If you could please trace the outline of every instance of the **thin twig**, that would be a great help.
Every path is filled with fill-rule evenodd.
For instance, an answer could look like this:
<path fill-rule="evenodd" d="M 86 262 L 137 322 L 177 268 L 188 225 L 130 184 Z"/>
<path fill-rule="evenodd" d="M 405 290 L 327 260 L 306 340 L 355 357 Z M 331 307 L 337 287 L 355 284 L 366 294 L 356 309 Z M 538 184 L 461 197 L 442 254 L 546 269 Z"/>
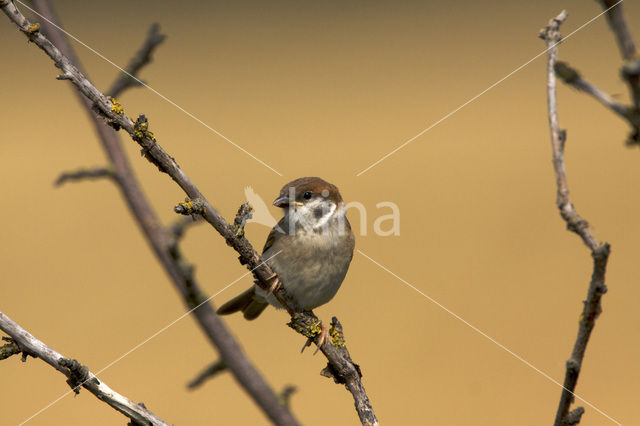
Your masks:
<path fill-rule="evenodd" d="M 99 399 L 129 418 L 136 424 L 169 426 L 169 424 L 158 417 L 143 406 L 120 394 L 113 390 L 77 361 L 64 357 L 33 336 L 3 313 L 0 311 L 0 329 L 9 335 L 15 344 L 19 346 L 21 352 L 41 359 L 65 375 L 69 384 L 74 392 L 78 393 L 81 385 Z"/>
<path fill-rule="evenodd" d="M 193 217 L 180 217 L 179 219 L 175 220 L 173 224 L 167 227 L 166 231 L 169 239 L 178 242 L 183 238 L 186 231 L 193 226 L 203 223 L 203 222 L 199 216 Z"/>
<path fill-rule="evenodd" d="M 206 381 L 218 375 L 218 374 L 227 370 L 227 367 L 223 360 L 217 360 L 205 368 L 193 379 L 187 384 L 187 388 L 191 390 L 195 389 L 199 387 Z"/>
<path fill-rule="evenodd" d="M 296 391 L 297 393 L 297 389 L 295 386 L 291 385 L 286 385 L 281 392 L 279 396 L 281 404 L 289 408 L 290 406 L 291 401 L 291 397 Z"/>
<path fill-rule="evenodd" d="M 142 68 L 152 62 L 152 57 L 153 51 L 165 40 L 166 35 L 160 33 L 160 27 L 158 23 L 153 23 L 148 32 L 147 37 L 142 46 L 131 60 L 125 69 L 127 73 L 120 73 L 119 77 L 115 80 L 110 89 L 104 93 L 114 98 L 119 97 L 122 92 L 129 88 L 143 86 L 138 80 L 132 77 L 137 75 Z"/>
<path fill-rule="evenodd" d="M 620 103 L 607 93 L 597 87 L 583 78 L 580 73 L 565 62 L 557 61 L 554 68 L 557 77 L 561 78 L 564 83 L 578 90 L 588 94 L 606 107 L 611 110 L 622 118 L 630 122 L 632 126 L 640 127 L 640 122 L 632 122 L 638 119 L 636 115 L 631 114 L 627 106 Z"/>
<path fill-rule="evenodd" d="M 32 26 L 12 3 L 0 1 L 0 7 L 25 35 L 47 53 L 62 71 L 65 78 L 69 78 L 75 85 L 87 83 L 85 90 L 74 91 L 85 108 L 99 136 L 100 141 L 118 178 L 117 182 L 128 207 L 160 263 L 183 299 L 189 309 L 199 306 L 193 313 L 199 325 L 209 340 L 217 349 L 237 381 L 255 401 L 272 421 L 278 424 L 291 425 L 297 424 L 291 413 L 279 404 L 276 392 L 270 387 L 243 352 L 241 348 L 223 322 L 217 315 L 211 303 L 203 303 L 206 298 L 192 274 L 185 275 L 183 265 L 178 264 L 172 256 L 168 247 L 167 235 L 156 213 L 148 201 L 137 180 L 116 132 L 95 114 L 94 106 L 99 98 L 102 103 L 107 99 L 86 78 L 80 69 L 80 63 L 62 31 L 50 23 L 58 21 L 48 0 L 33 0 L 36 12 L 47 18 L 42 23 L 42 32 L 48 35 L 46 37 L 38 31 L 31 31 Z M 72 73 L 75 77 L 82 76 L 81 80 L 71 78 Z M 48 38 L 55 42 L 55 47 Z M 114 104 L 109 101 L 109 108 Z"/>
<path fill-rule="evenodd" d="M 614 32 L 621 55 L 624 60 L 634 59 L 636 56 L 636 48 L 631 31 L 626 22 L 624 14 L 623 4 L 618 0 L 597 0 L 602 5 L 603 9 L 607 10 L 606 17 L 612 31 Z"/>
<path fill-rule="evenodd" d="M 540 32 L 540 36 L 546 43 L 548 51 L 547 72 L 547 85 L 548 111 L 554 167 L 557 187 L 557 198 L 556 203 L 561 216 L 566 223 L 568 230 L 577 234 L 587 246 L 591 252 L 593 260 L 593 270 L 587 296 L 580 319 L 578 334 L 570 357 L 566 364 L 566 372 L 561 396 L 555 420 L 554 426 L 562 426 L 579 423 L 581 415 L 585 411 L 581 407 L 569 412 L 570 407 L 574 399 L 574 393 L 588 341 L 595 324 L 595 320 L 601 312 L 601 297 L 607 290 L 605 283 L 605 275 L 607 262 L 610 251 L 610 244 L 601 242 L 592 234 L 588 222 L 579 216 L 570 200 L 564 158 L 564 149 L 567 133 L 559 128 L 556 95 L 556 79 L 555 68 L 558 52 L 557 46 L 561 40 L 559 26 L 568 18 L 565 10 L 555 18 L 550 21 L 548 26 Z"/>
<path fill-rule="evenodd" d="M 2 337 L 2 340 L 8 342 L 0 347 L 0 360 L 3 360 L 12 356 L 18 354 L 22 352 L 20 348 L 12 338 Z"/>
<path fill-rule="evenodd" d="M 620 0 L 598 0 L 604 9 L 607 10 L 606 17 L 609 25 L 615 36 L 624 64 L 621 71 L 622 76 L 627 82 L 633 103 L 633 111 L 636 115 L 640 115 L 640 60 L 634 40 L 625 18 L 623 5 Z M 640 144 L 640 128 L 636 127 L 635 131 L 629 139 L 629 143 Z"/>
<path fill-rule="evenodd" d="M 65 183 L 70 182 L 76 182 L 86 180 L 92 180 L 105 178 L 112 179 L 117 179 L 115 172 L 110 167 L 94 167 L 92 168 L 84 168 L 69 172 L 64 172 L 60 174 L 53 184 L 56 186 L 60 186 Z"/>
<path fill-rule="evenodd" d="M 253 272 L 260 287 L 269 290 L 270 281 L 275 274 L 269 265 L 264 262 L 246 238 L 235 235 L 234 229 L 211 205 L 197 187 L 180 168 L 174 159 L 165 152 L 149 129 L 147 121 L 138 119 L 136 124 L 125 114 L 121 106 L 100 92 L 48 39 L 38 31 L 31 30 L 31 23 L 10 3 L 5 3 L 2 9 L 5 13 L 31 41 L 46 53 L 63 72 L 64 76 L 89 100 L 95 112 L 114 128 L 124 130 L 141 146 L 143 155 L 162 172 L 168 174 L 184 191 L 190 199 L 201 199 L 204 205 L 203 217 L 221 234 L 228 244 L 240 254 L 240 262 Z M 338 351 L 327 339 L 320 349 L 327 358 L 336 375 L 341 378 L 353 396 L 357 412 L 363 424 L 373 425 L 378 423 L 361 381 L 361 373 L 351 359 L 346 357 L 343 351 Z M 295 312 L 283 286 L 273 293 L 292 317 L 301 315 Z M 224 348 L 220 347 L 222 356 L 236 376 L 243 374 L 245 370 L 236 371 L 227 357 L 232 355 L 223 353 Z M 179 273 L 175 280 L 182 283 L 184 278 Z M 314 342 L 318 343 L 319 335 L 315 335 Z M 269 387 L 269 397 L 275 396 Z M 205 304 L 207 311 L 211 305 Z M 219 336 L 210 336 L 215 340 Z M 196 315 L 201 310 L 197 308 Z M 294 419 L 289 416 L 288 421 Z"/>

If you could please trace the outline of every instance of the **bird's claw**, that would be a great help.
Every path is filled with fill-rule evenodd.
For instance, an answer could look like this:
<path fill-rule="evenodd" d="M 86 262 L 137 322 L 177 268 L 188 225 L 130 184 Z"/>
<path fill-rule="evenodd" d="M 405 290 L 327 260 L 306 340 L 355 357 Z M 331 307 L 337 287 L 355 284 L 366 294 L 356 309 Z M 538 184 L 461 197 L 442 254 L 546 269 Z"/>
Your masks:
<path fill-rule="evenodd" d="M 327 327 L 323 324 L 321 324 L 321 331 L 318 339 L 317 346 L 316 350 L 314 351 L 314 355 L 318 352 L 324 343 L 326 342 L 329 335 L 329 331 Z"/>
<path fill-rule="evenodd" d="M 286 324 L 307 338 L 307 340 L 301 350 L 301 353 L 317 339 L 317 343 L 318 350 L 314 351 L 314 355 L 320 349 L 323 344 L 327 343 L 330 337 L 330 330 L 311 312 L 301 312 L 293 315 L 290 322 Z"/>
<path fill-rule="evenodd" d="M 282 286 L 282 284 L 278 276 L 274 273 L 271 277 L 268 278 L 268 281 L 271 280 L 273 281 L 269 289 L 269 293 L 273 293 L 277 290 Z"/>
<path fill-rule="evenodd" d="M 320 349 L 322 345 L 326 342 L 329 335 L 329 330 L 324 324 L 320 323 L 320 327 L 321 327 L 320 331 L 318 335 L 317 347 L 313 354 L 315 356 Z M 309 337 L 301 349 L 301 353 L 314 342 L 314 337 Z"/>

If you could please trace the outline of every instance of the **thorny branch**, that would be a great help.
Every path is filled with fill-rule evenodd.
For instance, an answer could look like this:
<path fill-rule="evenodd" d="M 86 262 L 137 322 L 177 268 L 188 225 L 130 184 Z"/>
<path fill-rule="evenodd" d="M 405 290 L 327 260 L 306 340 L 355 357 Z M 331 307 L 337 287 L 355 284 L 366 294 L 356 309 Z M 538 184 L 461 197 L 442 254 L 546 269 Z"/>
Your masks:
<path fill-rule="evenodd" d="M 562 426 L 579 423 L 584 408 L 579 407 L 569 412 L 570 407 L 574 400 L 574 393 L 589 338 L 595 325 L 595 321 L 601 312 L 601 296 L 606 293 L 605 276 L 607 262 L 610 251 L 610 244 L 601 242 L 592 234 L 588 222 L 579 216 L 570 200 L 564 158 L 564 150 L 567 133 L 559 128 L 556 95 L 556 78 L 555 69 L 558 52 L 557 46 L 561 40 L 559 27 L 567 19 L 567 14 L 564 10 L 555 18 L 550 21 L 547 27 L 540 32 L 540 36 L 545 42 L 547 46 L 547 84 L 548 112 L 554 168 L 556 177 L 557 193 L 556 203 L 561 216 L 566 223 L 569 231 L 576 233 L 590 250 L 593 261 L 593 270 L 587 296 L 580 319 L 578 333 L 570 358 L 566 363 L 566 372 L 561 396 L 555 420 L 554 426 Z"/>
<path fill-rule="evenodd" d="M 46 18 L 42 23 L 42 31 L 46 37 L 39 30 L 40 25 L 31 25 L 12 2 L 0 0 L 0 7 L 28 38 L 46 52 L 54 61 L 57 67 L 63 70 L 63 76 L 75 76 L 74 85 L 86 85 L 83 91 L 74 91 L 83 105 L 94 126 L 117 179 L 114 180 L 135 220 L 160 263 L 189 308 L 199 307 L 192 312 L 202 330 L 219 351 L 220 355 L 227 363 L 233 376 L 274 423 L 288 425 L 297 424 L 290 412 L 280 405 L 277 394 L 266 382 L 247 358 L 221 319 L 217 316 L 211 303 L 203 303 L 206 299 L 190 269 L 184 267 L 187 262 L 181 263 L 175 261 L 170 249 L 170 243 L 173 239 L 169 237 L 139 184 L 126 156 L 119 137 L 113 128 L 109 127 L 95 112 L 99 102 L 107 99 L 84 76 L 74 52 L 62 31 L 52 24 L 57 21 L 55 13 L 49 1 L 45 0 L 34 0 L 33 4 L 37 13 Z M 89 91 L 92 96 L 86 96 Z"/>
<path fill-rule="evenodd" d="M 3 313 L 0 311 L 0 329 L 10 336 L 13 344 L 19 348 L 18 353 L 23 352 L 23 361 L 27 360 L 26 355 L 41 359 L 59 371 L 67 377 L 67 382 L 75 393 L 79 393 L 81 387 L 85 388 L 99 399 L 126 416 L 131 419 L 134 425 L 155 425 L 168 426 L 170 425 L 155 415 L 145 407 L 116 392 L 99 379 L 86 367 L 75 360 L 64 357 L 33 336 Z"/>
<path fill-rule="evenodd" d="M 204 207 L 203 218 L 213 226 L 240 255 L 240 262 L 253 272 L 258 284 L 265 289 L 269 289 L 274 272 L 261 258 L 244 236 L 237 236 L 232 225 L 226 222 L 206 199 L 196 186 L 180 168 L 174 159 L 163 150 L 150 130 L 146 118 L 140 116 L 135 122 L 126 115 L 121 105 L 101 93 L 69 59 L 63 54 L 18 11 L 12 3 L 0 0 L 0 5 L 5 13 L 29 39 L 47 54 L 62 71 L 61 79 L 68 80 L 85 96 L 95 112 L 116 130 L 123 129 L 141 146 L 143 155 L 162 172 L 167 174 L 182 188 L 189 198 L 202 200 Z M 329 361 L 328 367 L 337 383 L 343 383 L 352 394 L 361 423 L 375 426 L 378 422 L 362 384 L 360 368 L 351 360 L 345 347 L 337 347 L 327 339 L 320 349 Z M 210 328 L 203 327 L 210 337 L 218 346 L 225 361 L 238 379 L 258 402 L 262 394 L 247 386 L 242 380 L 248 381 L 262 379 L 253 368 L 249 369 L 255 376 L 245 377 L 248 361 L 245 357 L 238 359 L 236 354 L 241 353 L 239 348 L 218 317 L 212 311 L 211 304 L 205 304 L 194 311 L 201 323 L 215 323 L 224 338 L 211 332 Z M 169 273 L 183 295 L 187 301 L 191 293 L 191 288 L 171 259 L 166 250 L 159 251 L 157 247 L 163 247 L 164 230 L 158 246 L 154 245 L 154 250 Z M 291 308 L 284 287 L 281 286 L 274 294 L 292 317 L 292 323 L 302 315 Z M 293 423 L 293 418 L 278 404 L 282 410 L 279 414 L 288 414 L 279 421 L 274 419 L 275 412 L 266 413 L 278 423 Z M 263 380 L 259 387 L 271 396 L 276 396 Z M 268 406 L 261 405 L 265 410 L 274 408 L 270 400 Z M 233 346 L 236 352 L 229 352 L 229 346 Z M 345 342 L 341 332 L 339 341 Z M 313 339 L 317 343 L 319 336 L 315 335 Z"/>

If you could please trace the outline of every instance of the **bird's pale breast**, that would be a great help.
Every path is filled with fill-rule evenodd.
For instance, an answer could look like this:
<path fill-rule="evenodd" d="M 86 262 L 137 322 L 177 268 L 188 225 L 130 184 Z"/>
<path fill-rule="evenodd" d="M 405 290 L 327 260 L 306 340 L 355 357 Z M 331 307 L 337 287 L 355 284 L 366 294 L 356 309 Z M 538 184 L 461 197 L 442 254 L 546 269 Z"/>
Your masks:
<path fill-rule="evenodd" d="M 283 234 L 263 254 L 263 258 L 274 257 L 266 262 L 273 268 L 280 278 L 288 294 L 297 302 L 299 310 L 309 310 L 326 303 L 334 297 L 346 275 L 353 254 L 354 242 L 352 233 L 298 231 L 294 236 Z M 272 305 L 281 308 L 275 297 L 256 287 L 257 294 L 265 298 Z"/>

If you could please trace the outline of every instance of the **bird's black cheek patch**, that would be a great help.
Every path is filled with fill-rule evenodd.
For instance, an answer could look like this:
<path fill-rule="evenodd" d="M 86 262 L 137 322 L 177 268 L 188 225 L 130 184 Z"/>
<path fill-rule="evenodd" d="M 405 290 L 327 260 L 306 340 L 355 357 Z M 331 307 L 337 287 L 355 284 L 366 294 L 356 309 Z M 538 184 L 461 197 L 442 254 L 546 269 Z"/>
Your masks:
<path fill-rule="evenodd" d="M 323 217 L 324 213 L 324 209 L 322 207 L 318 207 L 314 209 L 314 215 L 316 219 L 319 219 Z"/>

